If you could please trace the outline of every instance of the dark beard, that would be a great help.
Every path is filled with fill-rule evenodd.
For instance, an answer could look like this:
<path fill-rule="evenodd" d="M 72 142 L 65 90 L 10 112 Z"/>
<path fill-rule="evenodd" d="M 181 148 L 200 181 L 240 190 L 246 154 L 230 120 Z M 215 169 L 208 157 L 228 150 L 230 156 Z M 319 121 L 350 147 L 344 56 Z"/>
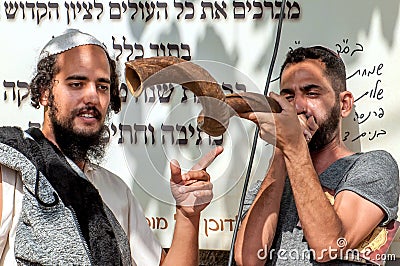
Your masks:
<path fill-rule="evenodd" d="M 72 112 L 71 116 L 64 120 L 58 120 L 56 116 L 58 112 L 56 107 L 53 103 L 50 108 L 49 116 L 51 121 L 56 142 L 61 151 L 69 158 L 76 163 L 79 162 L 83 162 L 89 160 L 92 162 L 99 164 L 104 157 L 108 140 L 105 136 L 107 131 L 107 126 L 104 125 L 99 131 L 90 133 L 86 132 L 76 132 L 73 128 L 73 117 L 79 112 Z"/>
<path fill-rule="evenodd" d="M 321 150 L 323 148 L 333 140 L 337 131 L 339 125 L 340 111 L 340 104 L 338 99 L 335 104 L 330 111 L 327 119 L 321 124 L 316 132 L 313 136 L 311 140 L 308 145 L 310 151 L 313 152 Z"/>

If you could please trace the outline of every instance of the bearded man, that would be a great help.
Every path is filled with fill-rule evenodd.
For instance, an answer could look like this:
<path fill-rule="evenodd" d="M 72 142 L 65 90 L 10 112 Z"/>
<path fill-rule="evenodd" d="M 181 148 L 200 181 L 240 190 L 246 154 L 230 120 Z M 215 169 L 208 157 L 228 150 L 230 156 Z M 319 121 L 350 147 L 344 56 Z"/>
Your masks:
<path fill-rule="evenodd" d="M 336 53 L 322 46 L 316 46 L 305 48 L 298 48 L 288 53 L 281 70 L 280 81 L 280 95 L 270 93 L 271 97 L 278 101 L 282 108 L 282 112 L 277 114 L 251 113 L 242 116 L 258 124 L 261 138 L 276 145 L 275 153 L 266 177 L 248 194 L 248 201 L 252 202 L 240 228 L 235 247 L 235 258 L 238 265 L 365 265 L 368 259 L 377 262 L 379 257 L 360 258 L 349 256 L 374 230 L 391 230 L 397 217 L 399 194 L 399 170 L 396 162 L 390 154 L 382 150 L 362 153 L 355 153 L 348 149 L 342 141 L 341 130 L 342 119 L 350 114 L 354 102 L 352 94 L 346 89 L 346 73 L 344 63 Z M 370 252 L 377 248 L 372 246 Z"/>
<path fill-rule="evenodd" d="M 0 258 L 1 265 L 84 265 L 196 265 L 198 261 L 198 234 L 200 213 L 209 203 L 212 198 L 212 186 L 208 173 L 204 170 L 194 170 L 182 175 L 178 162 L 171 162 L 171 190 L 177 204 L 174 236 L 168 255 L 164 252 L 152 233 L 137 201 L 129 189 L 120 178 L 94 163 L 100 161 L 105 151 L 105 123 L 110 111 L 119 112 L 121 105 L 115 61 L 111 59 L 105 46 L 93 36 L 71 29 L 49 41 L 41 52 L 36 74 L 30 85 L 33 107 L 44 106 L 44 120 L 42 130 L 32 128 L 26 131 L 9 127 L 0 129 L 1 202 Z M 223 149 L 218 146 L 192 169 L 205 169 Z"/>

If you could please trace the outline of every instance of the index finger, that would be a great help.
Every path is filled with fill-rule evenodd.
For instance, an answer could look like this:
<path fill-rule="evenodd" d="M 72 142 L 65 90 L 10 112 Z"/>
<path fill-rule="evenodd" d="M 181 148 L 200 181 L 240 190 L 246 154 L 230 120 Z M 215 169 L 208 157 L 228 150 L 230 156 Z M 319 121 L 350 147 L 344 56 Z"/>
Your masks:
<path fill-rule="evenodd" d="M 249 121 L 250 120 L 254 122 L 258 125 L 265 123 L 273 122 L 274 120 L 274 115 L 273 113 L 257 112 L 252 112 L 254 113 L 250 113 L 249 117 Z"/>
<path fill-rule="evenodd" d="M 252 112 L 247 112 L 243 113 L 238 113 L 237 115 L 242 118 L 253 122 L 254 123 L 258 125 L 258 122 L 256 118 L 252 115 L 254 113 Z"/>
<path fill-rule="evenodd" d="M 307 124 L 312 131 L 316 131 L 319 127 L 318 124 L 317 124 L 314 116 L 310 116 L 307 120 Z"/>
<path fill-rule="evenodd" d="M 200 159 L 191 169 L 192 170 L 203 170 L 207 168 L 214 160 L 218 155 L 222 153 L 223 149 L 223 147 L 221 146 L 217 146 L 217 147 L 213 149 Z"/>

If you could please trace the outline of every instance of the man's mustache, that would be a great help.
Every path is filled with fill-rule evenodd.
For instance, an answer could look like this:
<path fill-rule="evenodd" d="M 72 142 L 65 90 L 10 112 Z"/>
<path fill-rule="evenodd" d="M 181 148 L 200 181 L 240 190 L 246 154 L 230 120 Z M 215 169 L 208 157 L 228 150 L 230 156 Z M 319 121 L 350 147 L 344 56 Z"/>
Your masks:
<path fill-rule="evenodd" d="M 99 110 L 94 106 L 86 106 L 79 109 L 75 109 L 73 112 L 73 117 L 78 116 L 82 114 L 88 113 L 92 115 L 95 119 L 99 120 L 103 117 L 102 116 Z"/>

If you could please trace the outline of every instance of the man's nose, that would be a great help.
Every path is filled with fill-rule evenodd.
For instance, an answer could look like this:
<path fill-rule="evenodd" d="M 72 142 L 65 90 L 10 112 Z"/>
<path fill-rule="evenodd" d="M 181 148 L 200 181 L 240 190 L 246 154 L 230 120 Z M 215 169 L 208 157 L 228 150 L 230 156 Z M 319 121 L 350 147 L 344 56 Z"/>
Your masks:
<path fill-rule="evenodd" d="M 296 96 L 294 100 L 295 107 L 298 115 L 303 113 L 303 114 L 307 112 L 307 99 L 304 97 L 300 96 Z"/>
<path fill-rule="evenodd" d="M 92 104 L 97 104 L 99 101 L 99 97 L 97 87 L 98 86 L 94 83 L 89 82 L 86 86 L 83 93 L 84 93 L 83 97 L 84 99 L 84 103 L 87 104 L 91 103 Z"/>

